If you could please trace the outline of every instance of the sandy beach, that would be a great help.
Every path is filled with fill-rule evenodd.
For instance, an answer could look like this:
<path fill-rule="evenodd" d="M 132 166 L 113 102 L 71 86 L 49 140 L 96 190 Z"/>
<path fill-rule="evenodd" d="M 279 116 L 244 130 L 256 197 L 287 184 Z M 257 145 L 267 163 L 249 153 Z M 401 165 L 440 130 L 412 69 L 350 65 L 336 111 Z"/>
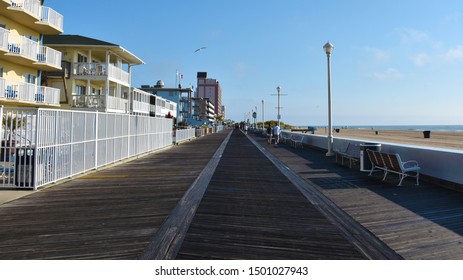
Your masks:
<path fill-rule="evenodd" d="M 403 130 L 380 130 L 358 129 L 344 129 L 340 128 L 339 132 L 333 131 L 333 137 L 361 139 L 384 142 L 395 143 L 408 144 L 422 146 L 434 147 L 450 149 L 463 150 L 463 132 L 455 131 L 431 131 L 430 138 L 424 138 L 423 131 Z M 314 133 L 320 135 L 327 135 L 326 129 L 320 128 Z"/>

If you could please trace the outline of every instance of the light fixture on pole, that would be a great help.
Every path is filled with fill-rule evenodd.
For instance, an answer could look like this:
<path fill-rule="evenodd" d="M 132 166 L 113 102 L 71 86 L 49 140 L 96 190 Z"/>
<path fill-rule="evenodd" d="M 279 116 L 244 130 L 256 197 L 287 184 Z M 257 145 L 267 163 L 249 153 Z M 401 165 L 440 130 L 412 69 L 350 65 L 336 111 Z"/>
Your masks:
<path fill-rule="evenodd" d="M 264 132 L 265 127 L 264 129 L 264 101 L 262 98 L 262 129 Z"/>
<path fill-rule="evenodd" d="M 331 91 L 331 74 L 330 57 L 333 51 L 334 47 L 329 41 L 323 46 L 323 48 L 327 56 L 328 79 L 328 138 L 327 136 L 328 144 L 328 150 L 326 154 L 326 156 L 332 156 L 334 155 L 333 150 L 333 146 L 332 125 L 332 112 Z"/>
<path fill-rule="evenodd" d="M 281 117 L 280 110 L 281 106 L 280 108 L 280 98 L 281 86 L 277 86 L 276 90 L 277 88 L 278 102 L 278 108 L 277 106 L 278 112 L 277 118 L 278 120 L 278 126 L 281 127 L 280 125 L 280 121 Z"/>

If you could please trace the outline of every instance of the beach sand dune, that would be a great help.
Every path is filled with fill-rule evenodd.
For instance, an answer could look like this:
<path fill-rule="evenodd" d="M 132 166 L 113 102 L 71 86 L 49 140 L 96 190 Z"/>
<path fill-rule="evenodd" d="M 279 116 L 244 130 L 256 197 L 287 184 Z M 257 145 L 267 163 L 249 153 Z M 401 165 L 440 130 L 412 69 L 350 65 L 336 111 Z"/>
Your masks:
<path fill-rule="evenodd" d="M 339 132 L 333 131 L 333 137 L 359 139 L 371 141 L 405 144 L 450 149 L 463 150 L 463 132 L 457 131 L 431 131 L 430 138 L 424 138 L 423 131 L 407 130 L 381 130 L 359 129 L 344 129 L 340 128 Z M 327 131 L 323 128 L 319 128 L 315 133 L 319 135 L 326 135 Z"/>

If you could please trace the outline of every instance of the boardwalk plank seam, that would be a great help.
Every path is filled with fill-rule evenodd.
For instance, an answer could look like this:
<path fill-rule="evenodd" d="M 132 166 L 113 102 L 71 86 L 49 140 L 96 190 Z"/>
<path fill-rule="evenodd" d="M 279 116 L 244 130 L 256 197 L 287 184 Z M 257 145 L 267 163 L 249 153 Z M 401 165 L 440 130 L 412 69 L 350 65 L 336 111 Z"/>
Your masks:
<path fill-rule="evenodd" d="M 312 204 L 316 207 L 335 225 L 341 230 L 348 240 L 370 259 L 403 259 L 403 258 L 354 219 L 349 215 L 337 206 L 322 193 L 312 186 L 274 155 L 270 153 L 249 135 L 246 135 L 251 142 L 286 176 Z"/>
<path fill-rule="evenodd" d="M 149 243 L 146 249 L 140 254 L 139 259 L 148 260 L 158 260 L 175 259 L 181 246 L 201 200 L 220 160 L 233 131 L 232 129 L 200 174 L 193 183 L 179 202 L 175 208 Z"/>

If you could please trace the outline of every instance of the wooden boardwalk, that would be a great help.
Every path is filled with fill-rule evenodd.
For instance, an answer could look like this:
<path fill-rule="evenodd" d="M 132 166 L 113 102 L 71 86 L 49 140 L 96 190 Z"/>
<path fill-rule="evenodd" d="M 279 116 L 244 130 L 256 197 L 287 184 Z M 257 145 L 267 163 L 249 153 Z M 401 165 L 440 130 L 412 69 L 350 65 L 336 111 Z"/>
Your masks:
<path fill-rule="evenodd" d="M 239 131 L 235 131 L 222 157 L 186 236 L 177 258 L 182 259 L 361 259 L 366 258 L 318 209 L 311 204 L 283 174 Z"/>
<path fill-rule="evenodd" d="M 268 147 L 264 139 L 259 137 L 253 138 L 271 153 L 280 159 L 303 179 L 318 189 L 328 198 L 405 259 L 452 259 L 459 260 L 463 259 L 463 193 L 437 186 L 421 180 L 420 186 L 415 186 L 413 178 L 404 180 L 404 186 L 397 187 L 398 177 L 390 174 L 386 182 L 382 182 L 380 173 L 369 178 L 367 173 L 359 171 L 358 166 L 352 169 L 336 164 L 334 160 L 326 157 L 325 152 L 313 149 L 294 149 L 286 145 Z"/>
<path fill-rule="evenodd" d="M 110 168 L 105 169 L 35 193 L 28 196 L 0 206 L 0 259 L 136 259 L 188 188 L 197 177 L 226 136 L 225 132 L 205 137 Z"/>
<path fill-rule="evenodd" d="M 406 180 L 403 187 L 395 187 L 396 178 L 385 183 L 364 173 L 338 165 L 320 151 L 308 149 L 294 149 L 286 145 L 267 145 L 264 138 L 254 136 L 250 139 L 235 130 L 226 144 L 229 130 L 154 153 L 142 158 L 86 175 L 8 203 L 0 205 L 0 259 L 126 259 L 149 258 L 152 253 L 151 248 L 169 247 L 166 258 L 191 259 L 376 259 L 398 258 L 413 259 L 463 259 L 463 194 L 426 183 L 419 187 L 413 186 L 411 180 Z M 175 237 L 168 243 L 155 244 L 170 234 Z M 216 165 L 206 173 L 212 162 Z M 223 147 L 223 154 L 216 154 Z"/>

